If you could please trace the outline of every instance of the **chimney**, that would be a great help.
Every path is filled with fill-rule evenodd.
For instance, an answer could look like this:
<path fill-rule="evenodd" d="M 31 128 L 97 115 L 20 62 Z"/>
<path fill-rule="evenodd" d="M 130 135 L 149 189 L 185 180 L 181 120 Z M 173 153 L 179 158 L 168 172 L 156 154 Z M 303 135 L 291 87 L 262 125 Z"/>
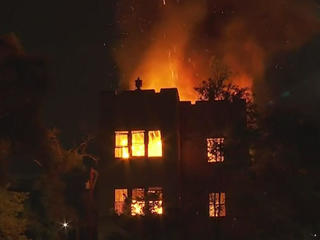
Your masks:
<path fill-rule="evenodd" d="M 135 79 L 135 82 L 136 90 L 141 90 L 142 84 L 142 80 L 138 77 L 136 81 Z"/>

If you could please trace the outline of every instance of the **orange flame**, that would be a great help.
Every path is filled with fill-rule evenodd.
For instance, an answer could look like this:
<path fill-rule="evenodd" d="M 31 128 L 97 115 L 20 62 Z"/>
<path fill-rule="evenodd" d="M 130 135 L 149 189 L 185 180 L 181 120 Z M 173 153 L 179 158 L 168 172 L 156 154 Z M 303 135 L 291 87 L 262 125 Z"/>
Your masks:
<path fill-rule="evenodd" d="M 126 33 L 124 39 L 115 53 L 116 59 L 119 64 L 121 74 L 121 87 L 134 89 L 134 80 L 139 76 L 143 81 L 143 88 L 151 89 L 169 88 L 174 87 L 178 88 L 181 100 L 196 100 L 198 96 L 193 88 L 200 85 L 201 81 L 209 79 L 213 66 L 209 66 L 211 59 L 216 56 L 232 70 L 231 80 L 234 84 L 251 89 L 256 82 L 261 83 L 264 77 L 266 65 L 269 59 L 277 53 L 294 49 L 306 43 L 313 35 L 319 31 L 319 20 L 314 12 L 314 7 L 309 0 L 294 3 L 289 0 L 281 0 L 274 2 L 268 0 L 254 1 L 245 0 L 241 1 L 223 0 L 210 1 L 200 0 L 176 1 L 159 1 L 157 6 L 156 1 L 143 0 L 133 6 L 130 0 L 120 0 L 118 5 L 119 25 L 120 30 Z"/>

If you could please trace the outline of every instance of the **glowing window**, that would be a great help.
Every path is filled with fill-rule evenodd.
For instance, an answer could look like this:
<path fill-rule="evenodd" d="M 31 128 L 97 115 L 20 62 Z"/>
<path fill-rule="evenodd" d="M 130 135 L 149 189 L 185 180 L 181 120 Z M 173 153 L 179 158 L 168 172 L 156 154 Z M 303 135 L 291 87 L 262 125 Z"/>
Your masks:
<path fill-rule="evenodd" d="M 132 152 L 132 156 L 145 156 L 145 150 L 144 135 L 144 131 L 132 131 L 132 144 L 131 148 Z"/>
<path fill-rule="evenodd" d="M 222 217 L 226 216 L 225 199 L 225 193 L 209 193 L 209 216 L 212 217 Z"/>
<path fill-rule="evenodd" d="M 144 215 L 145 202 L 144 195 L 144 189 L 142 188 L 136 188 L 132 190 L 132 197 L 131 210 L 131 214 L 132 216 L 139 215 Z"/>
<path fill-rule="evenodd" d="M 115 134 L 115 157 L 118 158 L 129 158 L 128 140 L 128 131 L 116 131 Z"/>
<path fill-rule="evenodd" d="M 114 207 L 116 214 L 120 215 L 124 213 L 125 207 L 125 202 L 128 196 L 128 190 L 126 189 L 115 189 L 115 196 Z"/>
<path fill-rule="evenodd" d="M 224 160 L 224 138 L 207 138 L 207 152 L 208 162 L 223 162 Z"/>
<path fill-rule="evenodd" d="M 163 214 L 162 199 L 162 188 L 158 187 L 151 187 L 148 189 L 148 193 L 149 211 L 153 214 L 159 214 L 159 215 Z"/>
<path fill-rule="evenodd" d="M 155 130 L 157 131 L 148 131 L 148 141 L 149 139 L 148 146 L 148 156 L 151 157 L 161 157 L 162 155 L 162 148 L 161 135 L 160 130 Z"/>

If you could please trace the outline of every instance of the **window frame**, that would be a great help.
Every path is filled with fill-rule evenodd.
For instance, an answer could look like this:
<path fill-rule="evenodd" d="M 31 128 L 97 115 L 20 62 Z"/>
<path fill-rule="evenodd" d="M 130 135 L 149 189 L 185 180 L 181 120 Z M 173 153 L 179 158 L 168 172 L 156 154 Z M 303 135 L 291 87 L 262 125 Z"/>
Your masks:
<path fill-rule="evenodd" d="M 159 130 L 147 130 L 148 135 L 147 138 L 146 146 L 147 148 L 147 152 L 148 158 L 159 158 L 163 157 L 163 141 L 162 136 L 160 128 Z M 150 136 L 149 138 L 150 132 L 159 132 L 160 137 L 161 149 L 161 156 L 150 156 L 149 154 Z"/>
<path fill-rule="evenodd" d="M 125 213 L 125 209 L 126 199 L 128 199 L 129 195 L 129 193 L 128 188 L 114 188 L 114 209 L 115 213 L 119 216 Z M 121 193 L 125 192 L 126 198 L 122 200 L 117 200 L 117 193 L 116 195 L 117 190 L 123 192 Z"/>
<path fill-rule="evenodd" d="M 147 196 L 146 201 L 148 205 L 148 209 L 152 215 L 162 215 L 163 213 L 163 188 L 161 187 L 148 187 L 147 192 L 146 190 Z M 153 194 L 158 195 L 158 198 L 156 199 L 150 199 L 150 195 Z M 159 213 L 160 211 L 162 213 Z M 159 212 L 157 212 L 158 210 Z"/>
<path fill-rule="evenodd" d="M 208 195 L 208 201 L 209 199 L 208 206 L 208 211 L 209 217 L 214 219 L 227 217 L 226 216 L 226 192 L 210 192 Z M 218 201 L 217 203 L 216 198 L 218 196 Z M 217 213 L 216 210 L 216 209 L 218 209 Z"/>
<path fill-rule="evenodd" d="M 225 139 L 227 139 L 223 136 L 218 136 L 220 137 L 206 137 L 206 142 L 205 140 L 206 146 L 206 159 L 207 163 L 212 164 L 216 164 L 223 163 L 225 160 Z M 217 144 L 216 150 L 214 150 L 214 144 Z M 209 152 L 211 151 L 216 151 L 217 153 L 213 154 L 215 153 Z M 210 141 L 212 144 L 212 146 L 209 145 Z M 211 146 L 211 150 L 210 148 Z M 211 154 L 211 158 L 210 156 Z"/>
<path fill-rule="evenodd" d="M 117 159 L 125 160 L 134 159 L 148 158 L 153 159 L 162 158 L 163 156 L 163 142 L 162 133 L 161 135 L 162 130 L 160 129 L 155 129 L 157 130 L 151 129 L 135 129 L 133 130 L 115 130 L 114 133 L 114 158 Z M 160 138 L 161 150 L 161 156 L 149 156 L 149 136 L 150 132 L 159 132 Z M 134 144 L 133 145 L 132 137 L 134 133 L 138 133 L 139 132 L 143 132 L 144 136 L 143 140 L 144 150 L 144 155 L 133 155 L 133 150 L 132 148 Z M 128 142 L 126 146 L 118 146 L 116 145 L 117 137 L 116 139 L 117 133 L 126 133 Z M 122 157 L 117 157 L 116 154 L 116 149 L 124 149 L 122 148 L 127 148 L 128 152 L 128 156 L 127 158 L 120 156 Z"/>
<path fill-rule="evenodd" d="M 146 203 L 146 193 L 145 188 L 135 188 L 131 189 L 131 195 L 130 212 L 131 216 L 144 216 L 145 214 L 145 209 L 147 204 Z M 141 213 L 134 212 L 133 207 L 135 205 L 134 203 L 141 206 Z M 142 199 L 139 199 L 140 196 L 139 196 L 142 192 Z M 137 196 L 134 196 L 134 192 L 138 193 L 136 194 Z"/>
<path fill-rule="evenodd" d="M 130 131 L 129 132 L 130 137 L 130 141 L 128 142 L 130 150 L 131 150 L 129 153 L 129 158 L 136 158 L 145 157 L 146 155 L 146 131 L 144 130 L 132 130 Z M 133 143 L 133 139 L 134 139 L 133 135 L 135 134 L 139 134 L 143 133 L 143 155 L 134 155 L 134 146 L 141 146 L 141 143 Z"/>
<path fill-rule="evenodd" d="M 114 200 L 114 209 L 115 213 L 119 216 L 129 212 L 125 212 L 125 203 L 129 204 L 128 207 L 130 216 L 145 216 L 147 212 L 153 216 L 162 216 L 164 211 L 163 210 L 163 187 L 155 186 L 150 187 L 140 187 L 124 188 L 126 187 L 120 188 L 113 188 L 114 194 L 113 192 Z M 126 190 L 128 202 L 127 203 L 125 198 L 124 201 L 116 201 L 116 190 Z M 133 211 L 133 203 L 137 203 L 142 207 L 141 214 Z M 151 191 L 157 192 L 160 198 L 154 199 L 150 199 Z M 118 211 L 119 207 L 118 207 L 121 202 L 123 204 L 122 211 Z M 155 206 L 160 206 L 161 210 L 157 210 L 151 209 Z M 136 195 L 135 193 L 136 190 Z"/>
<path fill-rule="evenodd" d="M 114 134 L 114 157 L 118 159 L 126 159 L 130 158 L 130 149 L 129 145 L 130 141 L 129 136 L 129 131 L 121 130 L 119 131 L 115 131 Z M 117 136 L 121 136 L 119 135 L 126 135 L 127 141 L 127 145 L 122 146 L 121 143 L 119 147 L 117 144 Z M 123 149 L 127 149 L 127 151 L 128 157 L 123 157 Z M 118 157 L 117 154 L 116 155 L 118 149 L 120 150 L 121 156 Z"/>

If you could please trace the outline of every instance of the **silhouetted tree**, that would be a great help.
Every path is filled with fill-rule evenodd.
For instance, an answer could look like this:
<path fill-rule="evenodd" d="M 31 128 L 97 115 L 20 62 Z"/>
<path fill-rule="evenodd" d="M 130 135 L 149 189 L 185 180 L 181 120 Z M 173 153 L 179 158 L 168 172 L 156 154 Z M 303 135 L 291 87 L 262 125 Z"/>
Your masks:
<path fill-rule="evenodd" d="M 27 219 L 25 215 L 24 203 L 28 196 L 28 194 L 19 192 L 8 191 L 6 188 L 0 187 L 0 239 L 5 240 L 29 240 L 25 234 L 27 227 Z"/>
<path fill-rule="evenodd" d="M 201 85 L 194 88 L 199 95 L 199 100 L 210 101 L 226 101 L 231 103 L 238 101 L 245 101 L 246 105 L 247 123 L 250 128 L 256 128 L 256 123 L 258 115 L 257 112 L 257 108 L 253 101 L 253 95 L 251 91 L 247 88 L 243 88 L 231 82 L 232 73 L 230 69 L 215 57 L 212 61 L 212 67 L 211 76 L 208 80 L 202 81 Z"/>
<path fill-rule="evenodd" d="M 12 194 L 23 194 L 29 191 L 29 198 L 16 203 L 18 213 L 27 216 L 27 221 L 16 232 L 20 234 L 20 229 L 26 230 L 26 235 L 34 240 L 41 239 L 60 239 L 61 228 L 61 224 L 65 219 L 71 222 L 70 229 L 74 232 L 85 209 L 83 205 L 83 195 L 85 191 L 85 184 L 88 179 L 88 169 L 84 162 L 84 158 L 97 159 L 93 156 L 86 153 L 87 139 L 76 147 L 66 150 L 60 142 L 57 130 L 47 130 L 44 126 L 41 112 L 43 98 L 46 88 L 46 62 L 41 58 L 26 55 L 15 34 L 0 36 L 0 186 L 5 190 L 1 193 L 10 194 L 1 200 L 10 199 Z M 26 210 L 22 213 L 20 208 L 25 202 Z M 8 224 L 13 218 L 8 218 Z"/>

